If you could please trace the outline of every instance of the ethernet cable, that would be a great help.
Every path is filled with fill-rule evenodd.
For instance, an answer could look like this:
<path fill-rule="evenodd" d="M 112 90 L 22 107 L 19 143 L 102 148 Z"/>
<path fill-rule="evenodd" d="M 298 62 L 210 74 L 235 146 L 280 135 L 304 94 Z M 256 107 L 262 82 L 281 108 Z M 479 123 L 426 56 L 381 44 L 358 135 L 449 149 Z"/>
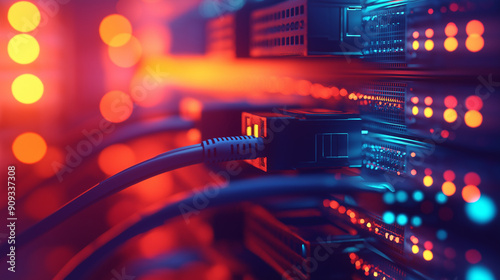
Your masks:
<path fill-rule="evenodd" d="M 284 175 L 263 177 L 232 183 L 226 187 L 218 189 L 217 195 L 212 195 L 206 208 L 200 210 L 195 197 L 199 197 L 200 192 L 179 194 L 160 207 L 140 215 L 135 215 L 127 221 L 114 227 L 106 232 L 72 258 L 54 279 L 83 279 L 107 256 L 131 238 L 160 226 L 171 219 L 182 216 L 186 217 L 185 209 L 193 209 L 199 211 L 218 206 L 239 203 L 245 201 L 252 201 L 264 198 L 293 196 L 320 195 L 339 193 L 345 194 L 362 190 L 366 191 L 383 192 L 391 189 L 390 185 L 386 183 L 363 182 L 354 177 L 354 180 L 336 180 L 332 174 L 316 174 L 310 175 L 288 176 Z"/>
<path fill-rule="evenodd" d="M 20 235 L 18 239 L 20 244 L 24 245 L 36 238 L 44 234 L 53 228 L 85 208 L 99 201 L 128 187 L 157 175 L 180 168 L 204 162 L 218 162 L 234 160 L 253 159 L 258 158 L 264 149 L 262 138 L 256 138 L 252 136 L 236 136 L 210 139 L 205 141 L 200 144 L 184 147 L 163 153 L 153 158 L 133 166 L 112 176 L 91 188 L 69 202 L 52 214 L 39 222 Z M 1 249 L 6 249 L 7 242 L 1 245 Z"/>
<path fill-rule="evenodd" d="M 120 128 L 110 134 L 109 137 L 104 137 L 101 143 L 97 144 L 85 158 L 90 158 L 95 156 L 105 148 L 114 144 L 121 143 L 141 137 L 162 132 L 169 132 L 184 131 L 194 127 L 194 122 L 178 117 L 170 117 L 166 119 L 145 121 L 134 123 L 122 128 Z M 37 185 L 41 186 L 53 184 L 57 184 L 61 175 L 55 174 L 55 175 L 44 180 Z M 37 190 L 37 187 L 31 189 L 20 198 L 20 203 L 33 192 Z M 79 168 L 86 168 L 82 164 Z M 6 207 L 3 211 L 7 211 Z M 94 138 L 93 141 L 97 141 Z"/>

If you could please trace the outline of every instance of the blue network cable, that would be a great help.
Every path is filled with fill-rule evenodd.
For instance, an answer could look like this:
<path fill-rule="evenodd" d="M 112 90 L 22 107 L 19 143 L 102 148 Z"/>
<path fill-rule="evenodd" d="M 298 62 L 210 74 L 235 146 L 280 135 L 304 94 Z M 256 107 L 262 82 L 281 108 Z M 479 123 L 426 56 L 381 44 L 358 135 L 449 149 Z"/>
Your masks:
<path fill-rule="evenodd" d="M 183 167 L 204 162 L 217 162 L 234 160 L 251 159 L 258 158 L 264 149 L 263 144 L 263 139 L 250 136 L 238 136 L 230 137 L 218 138 L 207 140 L 200 144 L 184 147 L 163 153 L 153 158 L 133 166 L 119 173 L 112 176 L 91 188 L 69 202 L 52 214 L 39 222 L 21 234 L 18 238 L 18 243 L 24 245 L 36 238 L 44 234 L 85 208 L 107 197 L 135 184 L 157 175 L 163 173 Z M 0 249 L 6 250 L 8 246 L 7 242 L 3 243 Z"/>
<path fill-rule="evenodd" d="M 257 200 L 264 198 L 289 196 L 322 195 L 334 193 L 348 193 L 362 190 L 367 191 L 382 192 L 390 189 L 387 184 L 360 181 L 359 178 L 337 181 L 332 174 L 317 174 L 313 175 L 285 176 L 287 175 L 263 177 L 232 183 L 228 186 L 220 189 L 215 193 L 212 188 L 208 204 L 205 209 L 199 209 L 196 197 L 200 196 L 200 192 L 179 194 L 167 203 L 156 209 L 141 215 L 136 215 L 129 220 L 109 230 L 74 256 L 54 279 L 83 279 L 107 256 L 131 238 L 155 228 L 174 218 L 182 216 L 186 218 L 191 213 L 185 209 L 193 209 L 198 211 L 219 206 Z"/>

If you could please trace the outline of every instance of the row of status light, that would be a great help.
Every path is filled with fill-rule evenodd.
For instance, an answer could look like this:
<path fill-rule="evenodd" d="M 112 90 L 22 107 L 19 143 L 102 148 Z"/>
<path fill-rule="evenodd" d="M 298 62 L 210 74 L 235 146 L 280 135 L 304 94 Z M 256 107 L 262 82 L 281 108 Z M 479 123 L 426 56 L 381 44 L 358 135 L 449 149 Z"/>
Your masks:
<path fill-rule="evenodd" d="M 15 30 L 22 33 L 13 36 L 8 43 L 8 55 L 14 62 L 23 65 L 31 64 L 38 58 L 40 51 L 40 47 L 38 41 L 31 35 L 26 33 L 34 31 L 39 26 L 41 19 L 41 14 L 38 8 L 33 3 L 26 1 L 17 1 L 9 8 L 7 17 L 10 24 Z M 32 164 L 41 160 L 46 155 L 47 147 L 45 140 L 39 134 L 32 132 L 25 132 L 14 139 L 12 146 L 12 150 L 15 157 L 20 161 L 27 164 Z M 31 104 L 36 102 L 41 99 L 44 90 L 44 86 L 41 80 L 36 76 L 30 73 L 26 73 L 20 75 L 14 79 L 11 88 L 14 98 L 19 102 L 25 104 Z"/>
<path fill-rule="evenodd" d="M 472 20 L 467 23 L 466 29 L 466 33 L 468 36 L 465 42 L 466 49 L 472 52 L 478 52 L 483 49 L 485 43 L 482 36 L 484 32 L 484 25 L 478 20 Z M 450 22 L 445 26 L 444 32 L 447 38 L 444 40 L 443 45 L 447 52 L 454 52 L 458 47 L 458 42 L 455 37 L 458 33 L 458 28 L 454 22 Z M 425 30 L 425 38 L 424 46 L 425 50 L 430 51 L 434 50 L 434 40 L 433 42 L 434 31 L 431 27 Z M 411 46 L 416 51 L 420 49 L 420 33 L 417 31 L 415 31 L 411 34 L 414 40 Z"/>

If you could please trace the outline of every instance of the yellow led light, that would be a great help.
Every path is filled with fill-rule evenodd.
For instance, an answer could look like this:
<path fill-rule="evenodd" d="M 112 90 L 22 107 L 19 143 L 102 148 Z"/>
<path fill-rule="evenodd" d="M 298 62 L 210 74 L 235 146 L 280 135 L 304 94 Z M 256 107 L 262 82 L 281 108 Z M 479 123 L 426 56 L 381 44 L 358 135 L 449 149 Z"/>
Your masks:
<path fill-rule="evenodd" d="M 36 102 L 43 96 L 44 86 L 42 82 L 37 76 L 30 74 L 22 74 L 16 78 L 13 82 L 11 87 L 14 98 L 18 101 L 24 104 L 31 104 Z"/>
<path fill-rule="evenodd" d="M 247 126 L 246 130 L 246 134 L 247 136 L 251 136 L 252 134 L 252 127 L 251 126 Z"/>
<path fill-rule="evenodd" d="M 39 26 L 41 19 L 41 15 L 38 9 L 33 3 L 25 1 L 20 1 L 15 3 L 9 8 L 8 15 L 8 20 L 12 27 L 16 30 L 22 32 L 29 32 L 33 30 Z"/>
<path fill-rule="evenodd" d="M 40 47 L 37 41 L 33 36 L 26 34 L 18 34 L 11 39 L 8 44 L 8 53 L 10 58 L 17 63 L 22 64 L 27 64 L 31 63 L 36 60 L 39 55 L 40 51 Z"/>
<path fill-rule="evenodd" d="M 412 250 L 413 254 L 417 254 L 419 251 L 419 247 L 417 245 L 413 245 L 412 248 Z"/>
<path fill-rule="evenodd" d="M 259 125 L 255 124 L 254 125 L 254 135 L 255 137 L 259 137 Z"/>

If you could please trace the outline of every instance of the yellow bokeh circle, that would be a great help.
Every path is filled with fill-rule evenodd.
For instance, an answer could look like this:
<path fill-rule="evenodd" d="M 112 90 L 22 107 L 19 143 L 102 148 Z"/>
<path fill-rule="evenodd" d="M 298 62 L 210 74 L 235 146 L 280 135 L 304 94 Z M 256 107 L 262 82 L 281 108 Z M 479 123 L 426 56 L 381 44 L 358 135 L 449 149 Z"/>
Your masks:
<path fill-rule="evenodd" d="M 41 15 L 39 10 L 33 3 L 26 1 L 18 1 L 12 5 L 9 9 L 8 14 L 8 20 L 11 26 L 16 30 L 22 32 L 29 32 L 35 29 L 39 26 L 41 19 Z"/>
<path fill-rule="evenodd" d="M 40 47 L 37 41 L 33 36 L 26 34 L 18 34 L 11 39 L 8 44 L 8 53 L 10 58 L 15 62 L 21 64 L 30 64 L 38 58 L 40 51 Z"/>
<path fill-rule="evenodd" d="M 26 104 L 31 104 L 36 102 L 43 96 L 44 86 L 42 82 L 37 76 L 30 74 L 22 74 L 15 79 L 12 84 L 12 93 L 15 99 L 20 102 Z"/>

